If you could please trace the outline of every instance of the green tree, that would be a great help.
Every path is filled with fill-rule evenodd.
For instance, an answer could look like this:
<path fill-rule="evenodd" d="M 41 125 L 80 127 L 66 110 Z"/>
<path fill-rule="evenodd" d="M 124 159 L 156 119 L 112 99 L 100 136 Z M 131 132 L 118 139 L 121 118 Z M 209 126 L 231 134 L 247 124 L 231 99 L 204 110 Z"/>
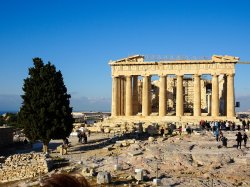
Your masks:
<path fill-rule="evenodd" d="M 22 95 L 23 102 L 19 113 L 18 120 L 21 125 L 24 129 L 25 134 L 31 141 L 40 140 L 43 142 L 43 152 L 47 152 L 49 143 L 51 139 L 63 139 L 67 137 L 71 133 L 73 126 L 72 108 L 70 106 L 70 96 L 67 92 L 67 88 L 64 84 L 63 78 L 61 72 L 56 70 L 55 66 L 50 63 L 46 64 L 43 63 L 42 59 L 38 58 L 33 58 L 34 67 L 29 68 L 29 75 L 24 81 L 23 90 L 25 95 Z"/>
<path fill-rule="evenodd" d="M 2 115 L 0 115 L 0 126 L 3 126 L 4 122 L 5 123 L 4 119 Z"/>
<path fill-rule="evenodd" d="M 17 120 L 17 114 L 15 113 L 6 113 L 5 119 L 5 123 L 10 126 L 18 127 Z"/>

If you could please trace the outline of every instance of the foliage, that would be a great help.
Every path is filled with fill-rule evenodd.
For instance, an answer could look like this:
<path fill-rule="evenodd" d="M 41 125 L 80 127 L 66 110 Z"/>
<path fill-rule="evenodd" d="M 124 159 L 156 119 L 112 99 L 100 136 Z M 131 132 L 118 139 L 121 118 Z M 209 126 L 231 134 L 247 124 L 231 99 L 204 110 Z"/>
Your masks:
<path fill-rule="evenodd" d="M 5 114 L 0 116 L 0 126 L 3 126 L 3 124 L 7 124 L 8 126 L 12 126 L 16 127 L 18 126 L 17 119 L 17 114 L 15 113 L 7 113 Z"/>
<path fill-rule="evenodd" d="M 13 126 L 17 127 L 18 126 L 17 121 L 17 114 L 15 113 L 6 113 L 5 118 L 4 116 L 5 124 L 7 124 L 9 126 Z"/>
<path fill-rule="evenodd" d="M 0 116 L 0 126 L 4 126 L 2 125 L 5 124 L 5 121 L 3 117 L 4 116 Z"/>
<path fill-rule="evenodd" d="M 61 72 L 56 70 L 55 66 L 50 63 L 46 64 L 43 63 L 42 59 L 38 58 L 33 58 L 34 67 L 29 68 L 29 75 L 24 81 L 23 89 L 24 93 L 22 96 L 23 102 L 19 113 L 18 120 L 21 125 L 24 129 L 26 136 L 32 141 L 39 140 L 43 141 L 44 145 L 48 145 L 49 141 L 52 139 L 63 139 L 68 136 L 72 130 L 73 126 L 72 108 L 70 106 L 70 96 L 67 92 L 67 88 L 64 84 L 63 78 Z"/>

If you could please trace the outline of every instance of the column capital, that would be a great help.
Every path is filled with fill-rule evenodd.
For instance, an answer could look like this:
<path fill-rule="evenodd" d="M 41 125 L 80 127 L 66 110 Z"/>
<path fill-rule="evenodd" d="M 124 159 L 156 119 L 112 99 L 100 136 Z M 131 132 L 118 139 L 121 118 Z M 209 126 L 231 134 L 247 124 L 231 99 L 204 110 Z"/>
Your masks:
<path fill-rule="evenodd" d="M 229 73 L 225 75 L 228 77 L 234 77 L 235 74 L 233 73 Z"/>
<path fill-rule="evenodd" d="M 193 74 L 193 77 L 201 77 L 201 74 Z"/>
<path fill-rule="evenodd" d="M 161 77 L 166 77 L 168 75 L 163 74 L 161 74 L 157 76 Z"/>
<path fill-rule="evenodd" d="M 183 77 L 185 75 L 181 74 L 176 74 L 176 77 Z"/>
<path fill-rule="evenodd" d="M 162 76 L 166 77 L 167 75 L 168 74 L 161 73 L 157 75 L 160 77 Z"/>
<path fill-rule="evenodd" d="M 214 73 L 210 74 L 214 77 L 218 77 L 220 75 L 216 73 Z"/>

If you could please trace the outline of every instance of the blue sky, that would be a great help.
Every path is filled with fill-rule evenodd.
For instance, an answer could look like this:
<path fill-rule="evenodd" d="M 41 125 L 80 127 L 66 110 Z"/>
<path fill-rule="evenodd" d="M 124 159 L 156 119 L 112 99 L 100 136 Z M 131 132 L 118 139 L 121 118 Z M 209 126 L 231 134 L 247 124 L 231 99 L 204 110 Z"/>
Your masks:
<path fill-rule="evenodd" d="M 50 61 L 63 73 L 65 83 L 72 97 L 71 102 L 75 111 L 84 110 L 110 110 L 111 90 L 111 72 L 107 61 L 125 57 L 132 54 L 143 54 L 148 55 L 153 54 L 178 56 L 183 55 L 188 56 L 209 57 L 215 54 L 239 56 L 242 61 L 250 61 L 250 1 L 246 0 L 182 0 L 150 0 L 128 0 L 124 1 L 110 0 L 103 1 L 91 0 L 87 1 L 45 0 L 27 0 L 23 1 L 17 0 L 0 0 L 0 79 L 1 83 L 0 94 L 0 110 L 18 110 L 20 106 L 23 81 L 28 75 L 28 68 L 32 66 L 32 58 L 41 57 L 45 62 Z M 241 102 L 241 110 L 250 109 L 250 65 L 236 65 L 235 90 L 236 100 Z"/>

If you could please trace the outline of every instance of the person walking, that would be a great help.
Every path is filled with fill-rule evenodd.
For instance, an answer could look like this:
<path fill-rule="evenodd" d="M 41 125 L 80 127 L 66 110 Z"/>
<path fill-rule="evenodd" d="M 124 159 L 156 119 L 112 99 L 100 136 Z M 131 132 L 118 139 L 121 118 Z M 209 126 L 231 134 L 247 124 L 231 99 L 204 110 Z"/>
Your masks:
<path fill-rule="evenodd" d="M 182 126 L 179 126 L 178 130 L 179 132 L 180 137 L 182 133 Z"/>
<path fill-rule="evenodd" d="M 216 129 L 214 133 L 216 138 L 217 143 L 219 140 L 219 129 Z"/>
<path fill-rule="evenodd" d="M 246 133 L 245 132 L 243 135 L 243 138 L 242 138 L 244 142 L 244 143 L 245 148 L 247 143 L 248 137 Z"/>
<path fill-rule="evenodd" d="M 164 129 L 163 126 L 160 130 L 160 133 L 162 137 L 164 134 Z"/>
<path fill-rule="evenodd" d="M 222 130 L 219 130 L 219 140 L 220 142 L 223 136 Z"/>
<path fill-rule="evenodd" d="M 221 138 L 222 144 L 224 147 L 227 147 L 227 141 L 228 139 L 224 136 Z"/>
<path fill-rule="evenodd" d="M 239 146 L 241 150 L 242 135 L 239 131 L 236 135 L 237 146 L 237 150 Z"/>

